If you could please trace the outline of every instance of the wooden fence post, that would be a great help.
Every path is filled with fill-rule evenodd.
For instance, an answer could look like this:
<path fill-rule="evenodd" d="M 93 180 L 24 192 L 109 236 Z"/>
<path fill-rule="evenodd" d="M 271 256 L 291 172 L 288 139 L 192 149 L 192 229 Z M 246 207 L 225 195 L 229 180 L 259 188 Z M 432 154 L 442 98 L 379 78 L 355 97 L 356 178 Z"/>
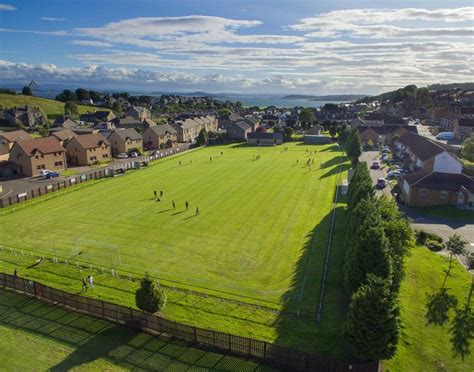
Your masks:
<path fill-rule="evenodd" d="M 104 306 L 104 302 L 102 299 L 101 303 L 102 307 L 102 317 L 105 318 L 105 311 Z"/>

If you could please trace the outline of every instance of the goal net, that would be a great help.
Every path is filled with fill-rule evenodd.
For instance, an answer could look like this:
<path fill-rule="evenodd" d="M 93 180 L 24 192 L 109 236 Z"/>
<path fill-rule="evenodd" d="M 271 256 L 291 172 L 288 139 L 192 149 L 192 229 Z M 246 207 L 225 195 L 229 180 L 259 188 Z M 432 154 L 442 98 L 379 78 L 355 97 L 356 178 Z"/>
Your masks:
<path fill-rule="evenodd" d="M 107 242 L 102 242 L 95 240 L 89 240 L 77 238 L 72 241 L 72 250 L 71 254 L 74 258 L 99 265 L 109 266 L 116 269 L 121 263 L 120 247 L 118 244 L 114 244 Z"/>

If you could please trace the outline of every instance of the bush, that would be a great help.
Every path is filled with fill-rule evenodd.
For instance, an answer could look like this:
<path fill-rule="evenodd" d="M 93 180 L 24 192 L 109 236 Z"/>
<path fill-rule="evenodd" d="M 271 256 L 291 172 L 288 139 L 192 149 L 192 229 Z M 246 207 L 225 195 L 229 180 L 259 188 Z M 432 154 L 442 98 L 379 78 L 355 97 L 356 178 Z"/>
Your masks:
<path fill-rule="evenodd" d="M 425 246 L 432 251 L 437 252 L 441 251 L 444 247 L 444 244 L 435 240 L 428 240 L 425 242 Z"/>
<path fill-rule="evenodd" d="M 434 241 L 439 243 L 443 243 L 443 238 L 439 236 L 436 234 L 427 232 L 423 230 L 415 230 L 415 235 L 417 244 L 422 245 L 426 245 L 427 240 L 428 241 Z"/>
<path fill-rule="evenodd" d="M 474 253 L 469 253 L 467 257 L 468 267 L 469 270 L 474 269 Z"/>
<path fill-rule="evenodd" d="M 166 306 L 167 298 L 165 291 L 157 286 L 150 277 L 146 274 L 144 278 L 141 280 L 140 287 L 136 292 L 135 296 L 136 304 L 138 308 L 149 313 L 153 313 L 157 312 L 161 310 Z"/>

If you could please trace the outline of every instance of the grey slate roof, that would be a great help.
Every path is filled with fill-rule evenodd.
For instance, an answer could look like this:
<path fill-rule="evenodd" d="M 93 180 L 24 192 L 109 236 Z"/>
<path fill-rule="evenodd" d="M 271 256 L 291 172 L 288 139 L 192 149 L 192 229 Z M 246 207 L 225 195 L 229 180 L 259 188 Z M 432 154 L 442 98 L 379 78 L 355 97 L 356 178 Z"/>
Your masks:
<path fill-rule="evenodd" d="M 118 135 L 124 140 L 125 140 L 128 138 L 130 138 L 132 140 L 140 140 L 142 139 L 142 135 L 138 133 L 135 129 L 131 128 L 127 129 L 122 129 L 116 130 L 113 132 L 111 133 L 115 133 Z"/>
<path fill-rule="evenodd" d="M 255 132 L 251 133 L 248 133 L 247 136 L 248 139 L 271 139 L 269 140 L 276 139 L 283 139 L 283 137 L 282 133 L 278 133 L 270 132 L 272 133 L 264 132 Z"/>
<path fill-rule="evenodd" d="M 168 124 L 160 124 L 149 128 L 159 136 L 162 136 L 166 134 L 168 132 L 171 134 L 177 134 L 177 132 L 175 128 Z"/>

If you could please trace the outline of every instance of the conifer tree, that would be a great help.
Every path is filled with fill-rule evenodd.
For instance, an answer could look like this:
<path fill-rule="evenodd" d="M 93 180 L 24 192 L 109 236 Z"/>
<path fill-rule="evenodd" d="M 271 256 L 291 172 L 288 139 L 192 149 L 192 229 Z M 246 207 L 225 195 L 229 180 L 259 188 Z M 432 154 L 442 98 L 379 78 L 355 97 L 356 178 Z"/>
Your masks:
<path fill-rule="evenodd" d="M 147 273 L 144 278 L 141 280 L 140 287 L 136 292 L 135 298 L 137 307 L 142 310 L 149 313 L 155 313 L 161 310 L 165 307 L 167 298 L 166 293 L 154 283 Z"/>
<path fill-rule="evenodd" d="M 355 356 L 363 360 L 379 360 L 391 358 L 395 353 L 399 335 L 399 323 L 398 319 L 399 311 L 390 289 L 389 281 L 378 277 L 374 275 L 368 275 L 366 282 L 354 294 L 350 305 L 346 322 L 346 338 L 353 347 Z"/>

